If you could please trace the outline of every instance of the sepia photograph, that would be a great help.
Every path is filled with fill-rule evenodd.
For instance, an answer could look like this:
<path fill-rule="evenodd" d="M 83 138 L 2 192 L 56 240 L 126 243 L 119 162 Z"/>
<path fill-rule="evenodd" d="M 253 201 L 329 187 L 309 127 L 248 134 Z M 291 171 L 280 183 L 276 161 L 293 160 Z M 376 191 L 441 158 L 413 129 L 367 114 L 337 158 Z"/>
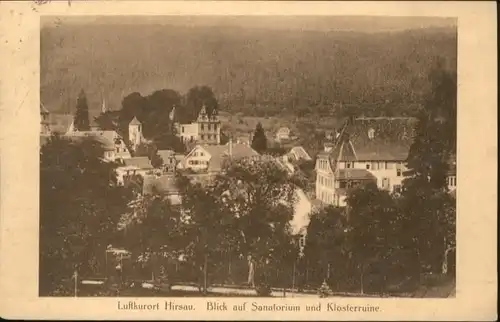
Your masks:
<path fill-rule="evenodd" d="M 39 297 L 373 297 L 446 298 L 455 296 L 457 149 L 457 19 L 440 17 L 348 16 L 41 16 L 40 21 L 40 118 Z M 136 305 L 124 300 L 122 305 Z"/>

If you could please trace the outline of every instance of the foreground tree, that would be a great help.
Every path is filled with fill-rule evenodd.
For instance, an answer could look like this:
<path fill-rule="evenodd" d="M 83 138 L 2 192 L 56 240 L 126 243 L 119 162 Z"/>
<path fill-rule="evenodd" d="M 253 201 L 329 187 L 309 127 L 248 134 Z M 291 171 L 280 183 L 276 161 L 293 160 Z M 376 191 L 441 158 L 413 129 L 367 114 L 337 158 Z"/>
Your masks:
<path fill-rule="evenodd" d="M 224 211 L 230 213 L 236 221 L 236 230 L 238 238 L 232 247 L 237 249 L 244 258 L 251 256 L 255 262 L 257 267 L 265 266 L 266 259 L 271 259 L 275 263 L 279 263 L 278 259 L 284 254 L 293 242 L 290 233 L 290 222 L 293 216 L 293 208 L 296 201 L 295 192 L 296 186 L 290 180 L 286 172 L 277 166 L 274 162 L 242 160 L 227 163 L 223 175 L 218 176 L 215 182 L 215 191 L 222 197 Z M 257 269 L 253 269 L 255 276 L 260 274 Z"/>
<path fill-rule="evenodd" d="M 209 115 L 214 111 L 218 111 L 219 107 L 217 99 L 211 87 L 205 86 L 195 86 L 189 90 L 187 94 L 185 99 L 186 103 L 183 111 L 183 115 L 186 120 L 191 121 L 196 119 L 203 105 L 205 106 Z"/>
<path fill-rule="evenodd" d="M 74 117 L 74 124 L 75 130 L 80 131 L 90 131 L 89 110 L 87 100 L 85 93 L 82 89 L 77 99 L 76 112 L 76 113 Z"/>
<path fill-rule="evenodd" d="M 320 268 L 319 272 L 315 271 L 316 282 L 327 281 L 339 279 L 345 279 L 344 273 L 348 259 L 344 255 L 343 250 L 345 239 L 346 220 L 344 214 L 343 209 L 330 206 L 319 210 L 311 214 L 311 220 L 307 229 L 307 238 L 304 251 L 306 260 L 308 261 L 310 266 Z"/>
<path fill-rule="evenodd" d="M 174 207 L 168 200 L 156 193 L 152 195 L 138 195 L 134 201 L 129 204 L 131 210 L 122 216 L 119 223 L 119 230 L 123 232 L 123 245 L 127 249 L 131 251 L 135 258 L 137 263 L 143 266 L 149 266 L 151 273 L 151 280 L 155 280 L 160 274 L 161 269 L 168 260 L 177 260 L 183 249 L 182 238 L 183 235 L 182 230 L 183 228 L 181 214 L 178 208 Z"/>
<path fill-rule="evenodd" d="M 52 295 L 59 291 L 65 292 L 66 282 L 76 270 L 80 275 L 97 274 L 102 268 L 99 263 L 99 258 L 103 256 L 107 245 L 114 242 L 117 223 L 122 213 L 127 210 L 127 204 L 132 197 L 131 189 L 117 185 L 115 169 L 117 165 L 102 160 L 103 150 L 100 144 L 89 138 L 81 141 L 72 141 L 54 136 L 40 150 L 40 259 L 39 288 L 40 295 Z"/>
<path fill-rule="evenodd" d="M 219 257 L 220 253 L 229 248 L 234 242 L 236 237 L 235 222 L 235 218 L 222 207 L 220 190 L 216 189 L 213 185 L 203 185 L 200 183 L 193 183 L 187 177 L 179 176 L 177 182 L 181 193 L 185 227 L 184 234 L 184 253 L 187 259 L 192 265 L 195 277 L 201 291 L 206 293 L 209 282 L 208 277 L 210 265 L 214 266 L 213 260 Z"/>
<path fill-rule="evenodd" d="M 428 76 L 430 88 L 424 108 L 420 111 L 414 141 L 409 152 L 407 177 L 403 182 L 403 195 L 401 200 L 403 220 L 406 226 L 407 236 L 412 239 L 407 243 L 417 255 L 419 271 L 429 271 L 437 272 L 447 270 L 442 268 L 448 260 L 448 254 L 455 244 L 455 217 L 456 207 L 454 198 L 447 194 L 447 175 L 450 160 L 456 153 L 456 75 L 445 70 L 443 60 L 438 60 Z"/>
<path fill-rule="evenodd" d="M 267 139 L 263 128 L 261 123 L 259 122 L 256 127 L 253 137 L 251 145 L 252 148 L 259 153 L 263 153 L 267 148 Z"/>
<path fill-rule="evenodd" d="M 448 163 L 450 156 L 456 153 L 456 76 L 446 71 L 442 63 L 439 59 L 429 75 L 430 90 L 427 100 L 423 109 L 419 112 L 415 138 L 410 150 L 407 166 L 409 170 L 408 175 L 411 179 L 416 179 L 416 183 L 423 184 L 429 183 L 431 188 L 440 189 L 446 189 L 446 176 L 448 168 Z"/>
<path fill-rule="evenodd" d="M 400 228 L 398 220 L 398 211 L 396 203 L 392 197 L 387 191 L 379 190 L 375 183 L 370 183 L 353 189 L 348 194 L 347 200 L 348 208 L 348 228 L 346 234 L 347 241 L 345 245 L 350 257 L 358 271 L 360 288 L 361 293 L 365 292 L 366 286 L 370 286 L 370 289 L 382 292 L 388 276 L 383 273 L 389 271 L 391 263 L 391 254 L 398 249 L 399 240 L 404 237 L 405 231 Z M 375 271 L 379 281 L 368 280 L 373 285 L 366 285 L 365 275 Z"/>

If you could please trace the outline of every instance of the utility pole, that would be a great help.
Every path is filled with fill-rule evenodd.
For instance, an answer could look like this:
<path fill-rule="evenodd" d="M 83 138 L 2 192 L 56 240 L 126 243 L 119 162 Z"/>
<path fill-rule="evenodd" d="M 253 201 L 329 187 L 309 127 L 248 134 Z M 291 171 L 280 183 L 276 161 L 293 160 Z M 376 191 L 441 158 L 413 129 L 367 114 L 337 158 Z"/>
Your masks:
<path fill-rule="evenodd" d="M 206 296 L 207 292 L 207 271 L 208 261 L 208 257 L 207 253 L 205 253 L 204 258 L 204 270 L 203 275 L 204 273 L 204 293 Z"/>
<path fill-rule="evenodd" d="M 78 274 L 77 270 L 75 270 L 73 275 L 74 279 L 74 297 L 77 297 L 78 283 Z"/>

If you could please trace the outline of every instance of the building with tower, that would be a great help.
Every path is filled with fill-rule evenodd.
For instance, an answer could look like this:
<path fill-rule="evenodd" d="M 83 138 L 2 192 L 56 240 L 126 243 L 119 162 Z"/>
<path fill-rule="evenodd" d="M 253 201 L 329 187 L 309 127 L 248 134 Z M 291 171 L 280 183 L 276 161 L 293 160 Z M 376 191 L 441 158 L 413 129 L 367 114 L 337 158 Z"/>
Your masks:
<path fill-rule="evenodd" d="M 129 124 L 129 130 L 128 128 L 129 134 L 129 140 L 132 145 L 133 149 L 135 150 L 143 140 L 142 129 L 142 125 L 140 121 L 139 121 L 135 116 Z"/>
<path fill-rule="evenodd" d="M 192 143 L 212 145 L 220 145 L 220 121 L 216 108 L 209 112 L 209 111 L 205 105 L 203 105 L 195 121 L 189 123 L 183 122 L 179 122 L 176 118 L 175 106 L 173 108 L 169 118 L 174 122 L 174 127 L 176 131 L 176 135 L 181 138 L 184 143 Z"/>

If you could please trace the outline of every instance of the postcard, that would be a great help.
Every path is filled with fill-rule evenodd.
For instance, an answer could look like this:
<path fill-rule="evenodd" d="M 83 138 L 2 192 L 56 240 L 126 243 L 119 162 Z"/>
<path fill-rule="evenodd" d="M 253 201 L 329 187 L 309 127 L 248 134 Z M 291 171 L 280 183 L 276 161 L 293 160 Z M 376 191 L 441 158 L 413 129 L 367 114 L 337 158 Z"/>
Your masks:
<path fill-rule="evenodd" d="M 497 165 L 497 60 L 495 3 L 484 2 L 326 2 L 248 1 L 15 1 L 1 3 L 0 124 L 1 177 L 0 266 L 0 313 L 3 318 L 46 319 L 281 320 L 497 320 L 496 233 Z"/>

